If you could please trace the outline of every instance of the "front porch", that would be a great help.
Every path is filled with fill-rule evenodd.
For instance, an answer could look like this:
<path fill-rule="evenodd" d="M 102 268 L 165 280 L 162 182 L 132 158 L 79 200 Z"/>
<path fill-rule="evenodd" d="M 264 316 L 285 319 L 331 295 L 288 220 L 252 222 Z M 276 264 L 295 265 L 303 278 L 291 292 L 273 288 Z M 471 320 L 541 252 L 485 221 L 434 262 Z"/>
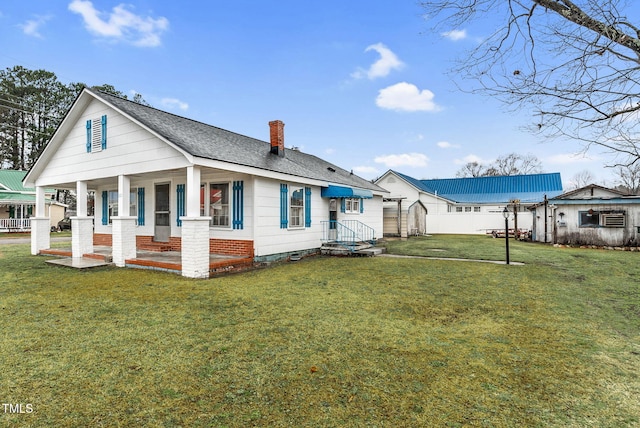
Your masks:
<path fill-rule="evenodd" d="M 44 249 L 40 251 L 41 255 L 55 256 L 60 258 L 49 261 L 49 263 L 82 269 L 113 264 L 113 250 L 111 246 L 101 245 L 94 245 L 93 252 L 85 254 L 80 258 L 73 258 L 71 248 Z M 158 251 L 137 249 L 135 257 L 125 260 L 125 267 L 157 270 L 180 274 L 182 270 L 182 253 L 178 251 Z M 246 255 L 237 255 L 215 254 L 209 253 L 209 277 L 224 273 L 241 271 L 253 267 L 253 257 Z"/>

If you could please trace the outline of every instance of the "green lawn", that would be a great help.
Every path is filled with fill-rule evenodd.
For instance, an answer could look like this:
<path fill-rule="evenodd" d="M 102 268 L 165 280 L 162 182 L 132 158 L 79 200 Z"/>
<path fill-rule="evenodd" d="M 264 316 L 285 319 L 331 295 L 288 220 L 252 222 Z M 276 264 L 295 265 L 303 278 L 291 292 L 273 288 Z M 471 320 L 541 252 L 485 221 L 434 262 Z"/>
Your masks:
<path fill-rule="evenodd" d="M 421 259 L 315 257 L 255 271 L 207 280 L 190 280 L 161 272 L 111 268 L 80 271 L 45 264 L 46 258 L 29 256 L 29 245 L 0 245 L 0 402 L 31 404 L 32 413 L 14 414 L 0 412 L 0 426 L 74 427 L 95 426 L 240 427 L 255 426 L 336 427 L 478 426 L 483 427 L 628 427 L 640 425 L 640 253 L 568 249 L 512 241 L 512 260 L 526 263 L 522 266 Z M 388 242 L 389 251 L 406 254 L 503 260 L 504 240 L 473 236 L 435 236 Z"/>

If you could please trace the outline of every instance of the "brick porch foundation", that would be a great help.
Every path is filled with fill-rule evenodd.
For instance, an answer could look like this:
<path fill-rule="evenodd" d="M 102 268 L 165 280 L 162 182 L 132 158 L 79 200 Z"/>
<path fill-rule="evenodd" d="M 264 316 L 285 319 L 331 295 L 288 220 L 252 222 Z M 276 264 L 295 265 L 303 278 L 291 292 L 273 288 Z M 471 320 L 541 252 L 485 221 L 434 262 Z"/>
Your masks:
<path fill-rule="evenodd" d="M 209 252 L 212 254 L 218 254 L 244 256 L 249 256 L 253 257 L 254 254 L 253 241 L 247 240 L 231 240 L 212 238 L 209 241 Z M 112 234 L 93 234 L 93 244 L 96 246 L 112 246 Z M 136 236 L 136 248 L 141 249 L 150 244 L 154 243 L 153 236 Z M 181 251 L 181 237 L 171 237 L 170 240 L 166 245 L 170 246 L 171 251 Z"/>

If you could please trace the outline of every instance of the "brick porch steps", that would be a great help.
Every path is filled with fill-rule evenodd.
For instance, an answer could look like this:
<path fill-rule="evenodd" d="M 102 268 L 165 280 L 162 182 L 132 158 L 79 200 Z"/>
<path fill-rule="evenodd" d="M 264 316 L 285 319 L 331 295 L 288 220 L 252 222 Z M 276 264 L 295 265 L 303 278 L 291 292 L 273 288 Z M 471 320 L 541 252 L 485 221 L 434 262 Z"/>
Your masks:
<path fill-rule="evenodd" d="M 170 243 L 166 242 L 155 242 L 151 241 L 151 242 L 140 243 L 137 247 L 137 249 L 146 251 L 159 252 L 165 252 L 172 251 L 172 247 Z"/>
<path fill-rule="evenodd" d="M 218 261 L 210 262 L 209 266 L 210 276 L 214 276 L 218 274 L 245 270 L 253 266 L 253 257 L 246 257 L 244 258 L 226 259 Z M 174 271 L 178 273 L 182 271 L 182 264 L 175 262 L 141 259 L 129 259 L 125 260 L 125 264 L 129 266 L 135 267 L 137 266 L 145 268 L 153 269 Z"/>
<path fill-rule="evenodd" d="M 47 255 L 63 257 L 72 257 L 72 251 L 67 249 L 44 249 L 39 251 L 41 255 Z M 109 255 L 94 253 L 89 253 L 87 254 L 83 254 L 83 258 L 88 258 L 103 261 L 107 263 L 111 263 L 113 258 Z"/>
<path fill-rule="evenodd" d="M 94 253 L 83 254 L 83 258 L 87 258 L 104 261 L 104 262 L 111 263 L 113 262 L 112 256 L 110 255 Z"/>
<path fill-rule="evenodd" d="M 72 257 L 72 252 L 71 250 L 63 249 L 44 249 L 40 250 L 39 254 L 44 255 L 48 255 L 64 257 Z"/>

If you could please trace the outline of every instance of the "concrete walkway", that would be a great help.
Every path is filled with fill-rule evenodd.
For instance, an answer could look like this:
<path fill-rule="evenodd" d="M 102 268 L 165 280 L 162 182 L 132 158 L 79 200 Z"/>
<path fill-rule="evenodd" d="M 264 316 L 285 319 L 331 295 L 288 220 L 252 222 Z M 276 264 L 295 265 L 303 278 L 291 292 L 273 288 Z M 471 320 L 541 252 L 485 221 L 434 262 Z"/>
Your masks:
<path fill-rule="evenodd" d="M 434 260 L 442 260 L 455 261 L 474 262 L 485 263 L 500 264 L 507 264 L 503 259 L 503 261 L 483 260 L 474 259 L 452 258 L 441 257 L 419 256 L 400 255 L 390 254 L 385 253 L 377 256 L 377 257 L 400 258 L 412 258 Z M 511 265 L 523 266 L 525 263 L 509 261 Z"/>
<path fill-rule="evenodd" d="M 28 238 L 0 238 L 0 245 L 23 244 L 29 244 L 31 241 L 31 239 L 27 237 Z M 52 237 L 50 242 L 71 242 L 71 237 Z"/>

